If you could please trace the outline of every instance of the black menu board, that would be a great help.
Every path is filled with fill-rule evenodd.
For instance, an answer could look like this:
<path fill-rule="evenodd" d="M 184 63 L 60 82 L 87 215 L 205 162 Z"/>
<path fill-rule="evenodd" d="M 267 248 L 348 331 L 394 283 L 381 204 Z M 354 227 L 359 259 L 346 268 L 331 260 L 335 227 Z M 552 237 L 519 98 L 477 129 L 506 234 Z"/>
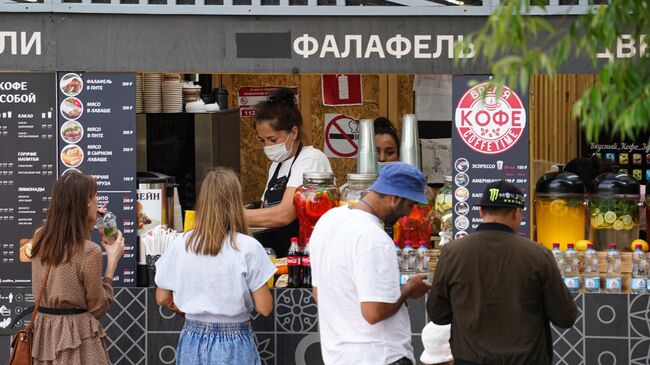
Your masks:
<path fill-rule="evenodd" d="M 49 202 L 49 197 L 56 178 L 57 161 L 54 152 L 56 148 L 56 94 L 54 89 L 55 73 L 0 73 L 0 246 L 2 250 L 0 269 L 0 286 L 31 286 L 31 267 L 28 256 L 31 252 L 31 245 L 26 241 L 32 237 L 36 228 L 42 224 Z"/>
<path fill-rule="evenodd" d="M 529 148 L 527 106 L 528 101 L 527 92 L 516 92 L 506 87 L 498 99 L 492 89 L 484 95 L 486 83 L 480 83 L 472 87 L 467 86 L 471 80 L 487 80 L 489 76 L 476 76 L 454 76 L 452 80 L 453 84 L 452 99 L 454 110 L 454 128 L 452 128 L 453 214 L 454 238 L 460 238 L 475 230 L 481 222 L 479 206 L 484 190 L 489 183 L 503 179 L 519 187 L 526 197 L 526 207 L 529 207 Z M 529 209 L 525 209 L 519 235 L 529 237 Z"/>
<path fill-rule="evenodd" d="M 598 141 L 586 142 L 586 136 L 583 135 L 582 141 L 581 152 L 583 157 L 596 156 L 611 161 L 615 168 L 615 172 L 625 173 L 639 181 L 642 184 L 646 184 L 650 179 L 650 134 L 646 133 L 635 136 L 634 140 L 621 138 L 619 135 L 613 135 L 602 130 Z"/>
<path fill-rule="evenodd" d="M 100 205 L 106 204 L 107 209 L 116 215 L 118 228 L 123 232 L 126 244 L 125 253 L 116 271 L 115 284 L 121 286 L 135 286 L 137 261 L 136 250 L 136 174 L 135 129 L 136 125 L 135 100 L 135 75 L 127 73 L 102 73 L 60 72 L 57 79 L 58 99 L 59 140 L 58 151 L 60 175 L 69 170 L 78 170 L 95 178 L 98 185 L 98 200 Z M 100 242 L 99 235 L 95 232 L 94 242 Z"/>

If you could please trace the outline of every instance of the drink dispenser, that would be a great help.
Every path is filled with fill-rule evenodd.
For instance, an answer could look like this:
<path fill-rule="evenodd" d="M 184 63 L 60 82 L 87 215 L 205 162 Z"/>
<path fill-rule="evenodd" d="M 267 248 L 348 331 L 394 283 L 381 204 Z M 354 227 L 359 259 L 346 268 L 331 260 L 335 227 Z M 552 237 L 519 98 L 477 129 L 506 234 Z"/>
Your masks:
<path fill-rule="evenodd" d="M 609 244 L 616 243 L 618 251 L 631 252 L 630 243 L 639 237 L 640 184 L 636 180 L 627 174 L 611 173 L 604 173 L 595 178 L 592 185 L 592 194 L 590 198 L 590 233 L 591 240 L 598 251 L 605 251 Z"/>
<path fill-rule="evenodd" d="M 352 205 L 356 203 L 370 191 L 370 187 L 377 178 L 378 174 L 347 174 L 347 184 L 341 187 L 341 205 Z"/>
<path fill-rule="evenodd" d="M 536 182 L 535 199 L 535 209 L 537 240 L 551 251 L 553 243 L 560 243 L 561 250 L 567 250 L 567 243 L 573 243 L 585 239 L 586 219 L 585 185 L 580 177 L 573 173 L 565 171 L 560 166 L 560 171 L 551 172 L 544 175 Z"/>
<path fill-rule="evenodd" d="M 300 245 L 304 246 L 309 238 L 318 219 L 329 210 L 340 205 L 340 193 L 334 182 L 334 177 L 333 173 L 327 173 L 305 172 L 303 175 L 303 185 L 296 189 L 293 202 L 300 229 L 299 231 Z"/>

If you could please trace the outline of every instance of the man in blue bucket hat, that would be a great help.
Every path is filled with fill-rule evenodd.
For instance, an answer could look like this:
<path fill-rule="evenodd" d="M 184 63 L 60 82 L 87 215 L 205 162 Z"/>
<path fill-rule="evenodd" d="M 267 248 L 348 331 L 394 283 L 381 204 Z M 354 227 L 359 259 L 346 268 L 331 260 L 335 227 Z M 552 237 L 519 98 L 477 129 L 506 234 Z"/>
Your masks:
<path fill-rule="evenodd" d="M 318 304 L 322 356 L 325 364 L 373 364 L 410 365 L 415 363 L 411 341 L 410 317 L 404 304 L 407 298 L 421 298 L 432 287 L 425 281 L 426 275 L 416 275 L 400 288 L 399 281 L 399 270 L 395 247 L 391 238 L 385 233 L 383 225 L 392 225 L 401 217 L 409 213 L 415 203 L 428 203 L 424 193 L 426 181 L 421 171 L 410 165 L 400 162 L 385 164 L 368 193 L 357 204 L 332 209 L 320 218 L 314 229 L 310 241 L 313 292 Z"/>

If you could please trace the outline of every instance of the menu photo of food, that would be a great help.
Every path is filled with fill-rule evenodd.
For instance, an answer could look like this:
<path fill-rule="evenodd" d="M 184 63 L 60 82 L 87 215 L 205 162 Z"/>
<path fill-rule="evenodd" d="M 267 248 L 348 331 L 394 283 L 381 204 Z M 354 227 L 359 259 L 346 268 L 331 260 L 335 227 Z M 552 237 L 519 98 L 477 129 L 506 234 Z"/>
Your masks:
<path fill-rule="evenodd" d="M 83 137 L 84 131 L 82 126 L 79 122 L 75 121 L 68 121 L 63 124 L 60 131 L 61 137 L 66 143 L 76 143 L 80 141 Z"/>
<path fill-rule="evenodd" d="M 157 226 L 161 224 L 161 222 L 151 218 L 145 213 L 145 209 L 140 201 L 137 201 L 136 204 L 137 228 L 138 234 L 141 235 L 145 234 L 150 230 L 154 229 Z"/>
<path fill-rule="evenodd" d="M 83 161 L 84 157 L 84 152 L 78 145 L 72 144 L 64 147 L 60 155 L 61 160 L 64 165 L 68 167 L 76 167 L 80 165 Z"/>
<path fill-rule="evenodd" d="M 72 73 L 68 73 L 61 78 L 60 83 L 60 89 L 65 95 L 70 96 L 76 96 L 80 94 L 83 89 L 83 83 L 82 79 L 78 74 Z"/>
<path fill-rule="evenodd" d="M 25 263 L 31 262 L 32 248 L 32 240 L 30 239 L 20 239 L 20 244 L 19 261 Z"/>
<path fill-rule="evenodd" d="M 79 118 L 83 113 L 83 104 L 78 98 L 74 97 L 66 97 L 62 102 L 60 108 L 62 116 L 69 120 L 74 120 Z"/>

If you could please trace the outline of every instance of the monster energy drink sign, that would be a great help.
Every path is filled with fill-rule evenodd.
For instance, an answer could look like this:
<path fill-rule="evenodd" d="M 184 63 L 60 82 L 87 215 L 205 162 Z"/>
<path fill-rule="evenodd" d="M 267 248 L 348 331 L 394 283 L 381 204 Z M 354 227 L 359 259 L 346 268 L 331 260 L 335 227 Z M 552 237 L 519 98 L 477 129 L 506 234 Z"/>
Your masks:
<path fill-rule="evenodd" d="M 454 118 L 452 132 L 453 217 L 453 228 L 454 238 L 459 238 L 475 231 L 481 221 L 479 210 L 479 205 L 488 184 L 500 180 L 504 180 L 515 185 L 524 193 L 525 209 L 519 234 L 529 236 L 529 151 L 528 147 L 527 92 L 521 92 L 505 88 L 499 97 L 483 83 L 471 87 L 467 84 L 472 80 L 487 80 L 489 76 L 474 76 L 453 76 L 452 104 L 454 109 Z M 489 189 L 489 201 L 512 199 L 518 203 L 522 202 L 520 196 L 500 196 L 500 189 Z"/>

